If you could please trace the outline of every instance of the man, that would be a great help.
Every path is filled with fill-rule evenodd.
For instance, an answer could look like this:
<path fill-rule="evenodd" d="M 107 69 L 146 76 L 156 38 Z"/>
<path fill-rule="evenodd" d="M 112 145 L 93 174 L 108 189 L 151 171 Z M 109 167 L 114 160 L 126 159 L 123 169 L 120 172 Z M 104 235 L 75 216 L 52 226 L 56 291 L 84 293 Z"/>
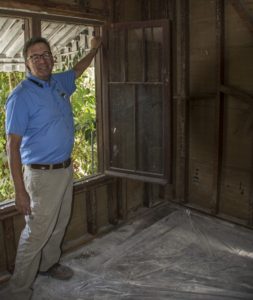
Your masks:
<path fill-rule="evenodd" d="M 18 211 L 25 216 L 26 225 L 21 235 L 18 247 L 14 272 L 10 282 L 9 299 L 19 299 L 26 300 L 31 299 L 33 283 L 38 271 L 42 274 L 47 274 L 59 279 L 69 279 L 73 273 L 70 268 L 60 265 L 59 261 L 61 253 L 60 246 L 70 215 L 71 209 L 73 178 L 72 173 L 71 154 L 74 141 L 74 128 L 72 111 L 69 99 L 75 88 L 75 81 L 90 64 L 101 44 L 101 38 L 92 38 L 90 52 L 74 66 L 72 70 L 56 74 L 52 74 L 54 62 L 49 43 L 45 38 L 31 38 L 25 45 L 23 51 L 26 66 L 29 72 L 26 79 L 21 82 L 9 96 L 6 106 L 6 125 L 8 158 L 15 189 L 15 204 Z"/>

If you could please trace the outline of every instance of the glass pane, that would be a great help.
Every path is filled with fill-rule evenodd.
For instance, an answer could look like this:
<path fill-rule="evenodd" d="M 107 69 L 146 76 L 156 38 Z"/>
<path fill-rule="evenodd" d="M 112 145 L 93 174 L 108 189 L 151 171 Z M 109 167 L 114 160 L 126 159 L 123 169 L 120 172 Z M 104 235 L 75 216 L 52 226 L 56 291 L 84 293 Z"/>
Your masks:
<path fill-rule="evenodd" d="M 146 66 L 146 77 L 147 81 L 160 82 L 162 78 L 162 28 L 154 27 L 156 28 L 146 28 L 145 31 L 145 44 L 147 57 L 146 58 L 147 61 Z"/>
<path fill-rule="evenodd" d="M 120 82 L 125 81 L 125 61 L 124 52 L 125 54 L 124 47 L 125 43 L 124 42 L 124 31 L 110 31 L 109 34 L 109 52 L 108 50 L 109 56 L 109 81 L 112 82 Z"/>
<path fill-rule="evenodd" d="M 112 167 L 129 169 L 134 170 L 135 168 L 135 145 L 134 122 L 134 112 L 135 104 L 134 106 L 133 86 L 114 85 L 109 88 L 109 101 L 110 129 L 110 154 L 111 152 L 110 161 L 110 166 Z"/>
<path fill-rule="evenodd" d="M 127 66 L 128 76 L 127 81 L 142 82 L 144 79 L 144 64 L 143 59 L 144 61 L 143 48 L 143 30 L 141 29 L 134 29 L 128 31 L 128 35 L 127 62 Z"/>
<path fill-rule="evenodd" d="M 163 159 L 162 152 L 163 154 L 163 129 L 162 88 L 161 86 L 155 86 L 139 86 L 137 94 L 137 100 L 138 120 L 137 125 L 138 147 L 137 151 L 138 151 L 137 157 L 138 157 L 137 169 L 140 171 L 145 171 L 158 173 L 162 173 L 163 169 L 162 163 Z"/>

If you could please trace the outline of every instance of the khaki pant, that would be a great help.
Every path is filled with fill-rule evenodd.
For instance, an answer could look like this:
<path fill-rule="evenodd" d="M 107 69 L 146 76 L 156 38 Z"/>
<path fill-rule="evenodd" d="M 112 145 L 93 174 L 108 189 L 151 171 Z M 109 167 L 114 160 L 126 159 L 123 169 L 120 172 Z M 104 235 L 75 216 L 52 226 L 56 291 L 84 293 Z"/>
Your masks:
<path fill-rule="evenodd" d="M 73 170 L 72 165 L 65 169 L 43 170 L 32 169 L 26 166 L 24 170 L 24 180 L 27 191 L 30 195 L 31 203 L 32 215 L 25 217 L 26 221 L 26 225 L 21 234 L 16 257 L 15 270 L 10 282 L 11 290 L 16 299 L 27 300 L 31 298 L 32 290 L 31 288 L 38 271 L 47 271 L 53 265 L 59 261 L 61 253 L 60 247 L 71 212 L 73 180 Z"/>

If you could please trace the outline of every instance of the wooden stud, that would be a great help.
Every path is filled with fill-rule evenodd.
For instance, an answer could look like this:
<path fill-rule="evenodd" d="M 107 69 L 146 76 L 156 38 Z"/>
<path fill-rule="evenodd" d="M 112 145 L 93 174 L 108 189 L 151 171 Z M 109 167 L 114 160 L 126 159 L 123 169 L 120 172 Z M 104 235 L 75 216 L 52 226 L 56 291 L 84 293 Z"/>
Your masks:
<path fill-rule="evenodd" d="M 176 2 L 177 18 L 177 25 L 176 32 L 178 39 L 176 53 L 177 51 L 177 67 L 178 65 L 177 74 L 177 95 L 178 95 L 176 103 L 177 116 L 176 131 L 176 169 L 175 196 L 177 201 L 184 202 L 186 201 L 186 193 L 188 189 L 188 182 L 186 178 L 188 173 L 187 160 L 189 133 L 186 129 L 188 124 L 188 111 L 189 89 L 189 28 L 189 0 L 181 0 Z"/>
<path fill-rule="evenodd" d="M 127 216 L 127 179 L 121 178 L 122 179 L 118 179 L 117 183 L 118 185 L 118 192 L 119 190 L 118 197 L 118 208 L 119 218 L 125 220 Z"/>
<path fill-rule="evenodd" d="M 113 225 L 116 225 L 118 222 L 118 202 L 117 187 L 117 183 L 116 185 L 114 181 L 113 183 L 107 185 L 108 203 L 108 215 L 109 223 Z"/>
<path fill-rule="evenodd" d="M 96 234 L 98 229 L 97 222 L 97 206 L 96 191 L 95 189 L 91 189 L 91 190 L 86 192 L 86 201 L 87 219 L 87 228 L 89 233 L 94 235 Z"/>
<path fill-rule="evenodd" d="M 211 212 L 215 214 L 219 213 L 220 192 L 222 172 L 222 161 L 223 149 L 223 145 L 224 123 L 224 95 L 220 91 L 220 86 L 224 84 L 224 38 L 225 40 L 224 31 L 224 0 L 216 0 L 216 23 L 217 51 L 218 55 L 217 60 L 217 69 L 218 67 L 217 76 L 218 80 L 217 85 L 216 108 L 216 117 L 215 121 L 216 141 L 214 144 L 214 150 L 215 156 L 214 161 L 213 184 L 213 192 L 211 202 Z"/>

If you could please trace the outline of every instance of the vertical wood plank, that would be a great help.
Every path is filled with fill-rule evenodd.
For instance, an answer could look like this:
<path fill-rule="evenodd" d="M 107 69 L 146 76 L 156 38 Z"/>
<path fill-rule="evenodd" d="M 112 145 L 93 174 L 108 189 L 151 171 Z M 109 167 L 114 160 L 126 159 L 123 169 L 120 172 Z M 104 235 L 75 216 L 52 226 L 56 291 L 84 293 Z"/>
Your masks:
<path fill-rule="evenodd" d="M 118 179 L 118 183 L 117 181 L 118 187 L 118 192 L 119 190 L 118 199 L 119 197 L 118 208 L 119 218 L 124 220 L 125 218 L 126 220 L 127 214 L 127 179 L 125 179 L 121 178 L 123 179 Z"/>
<path fill-rule="evenodd" d="M 87 216 L 87 228 L 88 232 L 94 235 L 97 233 L 98 226 L 97 225 L 97 206 L 96 191 L 95 189 L 91 189 L 91 190 L 86 192 L 86 198 Z"/>
<path fill-rule="evenodd" d="M 95 78 L 96 100 L 96 118 L 97 140 L 97 144 L 100 145 L 104 145 L 103 124 L 103 114 L 102 93 L 103 89 L 102 78 L 103 74 L 102 73 L 103 57 L 102 53 L 103 49 L 100 48 L 96 56 L 95 57 Z M 102 173 L 103 172 L 104 164 L 104 152 L 102 147 L 98 147 L 98 169 L 97 171 Z M 102 27 L 95 27 L 94 29 L 96 37 L 97 36 L 102 36 L 103 39 Z"/>
<path fill-rule="evenodd" d="M 113 22 L 118 22 L 120 21 L 122 17 L 120 13 L 120 11 L 121 3 L 119 3 L 124 1 L 118 0 L 114 0 L 113 3 L 113 8 L 114 6 L 113 13 Z"/>
<path fill-rule="evenodd" d="M 217 85 L 216 108 L 215 126 L 216 132 L 216 139 L 214 151 L 215 155 L 214 161 L 213 184 L 213 193 L 211 203 L 211 209 L 212 213 L 217 214 L 219 210 L 219 202 L 221 183 L 222 161 L 223 150 L 224 120 L 224 94 L 220 90 L 220 86 L 224 84 L 224 29 L 224 0 L 216 0 L 216 27 L 217 49 L 218 56 L 217 59 Z"/>
<path fill-rule="evenodd" d="M 189 97 L 189 28 L 189 0 L 181 0 L 176 2 L 177 19 L 176 23 L 177 45 L 177 86 L 176 109 L 177 116 L 176 127 L 176 172 L 175 195 L 177 201 L 183 202 L 186 200 L 187 182 L 186 178 L 187 170 L 187 164 L 186 166 L 188 148 L 187 146 L 189 138 L 189 133 L 186 129 L 187 123 L 187 117 L 188 113 L 187 104 Z"/>
<path fill-rule="evenodd" d="M 143 196 L 143 206 L 146 207 L 150 207 L 151 203 L 150 205 L 151 202 L 150 199 L 150 192 L 149 185 L 150 187 L 149 183 L 146 183 L 145 181 L 143 188 L 144 189 Z"/>
<path fill-rule="evenodd" d="M 5 250 L 7 260 L 6 265 L 7 263 L 7 270 L 11 273 L 13 272 L 14 268 L 16 252 L 15 234 L 14 229 L 13 218 L 11 217 L 9 218 L 7 218 L 2 221 L 3 223 L 4 238 Z"/>
<path fill-rule="evenodd" d="M 117 190 L 117 186 L 116 182 L 111 182 L 113 183 L 108 184 L 107 188 L 108 200 L 108 215 L 109 223 L 113 225 L 116 225 L 118 222 L 118 199 Z"/>
<path fill-rule="evenodd" d="M 37 36 L 35 37 L 41 36 L 41 17 L 40 17 L 36 15 L 37 16 L 33 16 L 32 19 L 31 34 L 31 36 Z"/>

